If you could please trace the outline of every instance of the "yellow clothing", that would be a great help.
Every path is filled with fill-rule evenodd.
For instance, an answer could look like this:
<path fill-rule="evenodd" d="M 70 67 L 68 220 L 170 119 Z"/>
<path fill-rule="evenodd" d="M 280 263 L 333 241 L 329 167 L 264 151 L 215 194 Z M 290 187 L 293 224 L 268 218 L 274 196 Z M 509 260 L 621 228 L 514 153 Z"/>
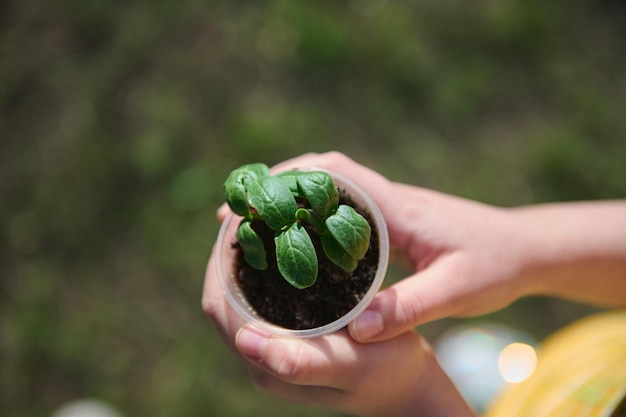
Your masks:
<path fill-rule="evenodd" d="M 531 377 L 523 382 L 512 386 L 496 399 L 484 417 L 626 417 L 626 311 L 613 311 L 596 314 L 568 326 L 547 339 L 539 349 L 537 368 Z"/>

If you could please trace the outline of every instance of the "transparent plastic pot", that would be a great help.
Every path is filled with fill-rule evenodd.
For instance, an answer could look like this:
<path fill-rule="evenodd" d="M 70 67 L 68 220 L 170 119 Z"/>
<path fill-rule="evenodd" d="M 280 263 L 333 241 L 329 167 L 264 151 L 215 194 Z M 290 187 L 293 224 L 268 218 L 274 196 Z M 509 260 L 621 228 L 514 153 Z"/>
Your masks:
<path fill-rule="evenodd" d="M 227 216 L 220 229 L 217 242 L 216 263 L 218 279 L 225 298 L 236 313 L 245 321 L 251 323 L 273 335 L 305 338 L 322 336 L 340 330 L 356 319 L 359 314 L 365 310 L 381 287 L 387 270 L 389 259 L 389 239 L 386 223 L 378 207 L 372 198 L 359 186 L 347 178 L 330 170 L 318 168 L 307 168 L 306 171 L 324 171 L 330 175 L 338 188 L 344 189 L 353 201 L 355 206 L 367 212 L 372 222 L 372 232 L 378 234 L 379 242 L 378 266 L 370 287 L 356 306 L 343 316 L 334 321 L 319 327 L 298 330 L 281 327 L 266 320 L 258 314 L 248 302 L 237 284 L 236 276 L 237 272 L 236 260 L 238 255 L 238 249 L 234 245 L 236 241 L 236 230 L 242 218 L 232 213 Z"/>

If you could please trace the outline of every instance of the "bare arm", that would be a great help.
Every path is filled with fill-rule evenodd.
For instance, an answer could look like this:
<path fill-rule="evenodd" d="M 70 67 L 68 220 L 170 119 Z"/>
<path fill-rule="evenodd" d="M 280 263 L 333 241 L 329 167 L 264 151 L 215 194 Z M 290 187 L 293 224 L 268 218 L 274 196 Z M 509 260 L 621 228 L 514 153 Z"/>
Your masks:
<path fill-rule="evenodd" d="M 626 307 L 626 201 L 583 202 L 539 205 L 510 209 L 500 208 L 418 187 L 394 182 L 338 153 L 307 155 L 285 162 L 289 167 L 316 166 L 331 168 L 351 178 L 365 188 L 377 202 L 387 222 L 392 246 L 409 261 L 412 271 L 406 278 L 378 294 L 368 309 L 349 328 L 353 339 L 362 342 L 386 340 L 426 322 L 446 317 L 461 317 L 482 315 L 503 308 L 521 297 L 531 295 L 549 295 L 607 307 Z"/>
<path fill-rule="evenodd" d="M 522 272 L 527 285 L 526 290 L 528 294 L 551 295 L 605 307 L 626 307 L 626 201 L 564 203 L 533 206 L 511 210 L 519 245 L 520 261 L 524 266 Z"/>
<path fill-rule="evenodd" d="M 318 339 L 304 340 L 277 338 L 243 324 L 226 303 L 216 282 L 213 259 L 208 263 L 202 305 L 229 345 L 244 358 L 256 382 L 266 391 L 280 397 L 364 416 L 473 416 L 472 412 L 441 369 L 427 343 L 412 329 L 422 323 L 449 316 L 473 316 L 495 311 L 526 295 L 551 295 L 609 307 L 626 306 L 626 201 L 567 203 L 503 209 L 413 186 L 393 182 L 338 153 L 305 155 L 282 164 L 281 169 L 308 166 L 326 167 L 340 172 L 357 182 L 373 196 L 387 220 L 391 243 L 410 263 L 413 269 L 409 276 L 378 294 L 365 312 L 345 330 Z"/>

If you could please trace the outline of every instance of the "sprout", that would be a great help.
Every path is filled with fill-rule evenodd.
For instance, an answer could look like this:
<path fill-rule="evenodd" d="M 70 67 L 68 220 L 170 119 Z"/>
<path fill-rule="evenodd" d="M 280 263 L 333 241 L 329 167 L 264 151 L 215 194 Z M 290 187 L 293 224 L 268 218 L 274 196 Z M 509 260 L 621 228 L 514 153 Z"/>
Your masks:
<path fill-rule="evenodd" d="M 243 217 L 237 232 L 237 239 L 243 251 L 245 261 L 253 268 L 262 270 L 267 268 L 267 251 L 262 240 L 252 227 L 253 221 L 262 221 L 275 232 L 275 246 L 278 269 L 284 279 L 296 288 L 303 289 L 314 285 L 318 274 L 318 258 L 308 230 L 318 233 L 325 256 L 346 272 L 353 272 L 366 253 L 370 244 L 371 228 L 367 220 L 348 205 L 340 205 L 338 190 L 329 174 L 319 171 L 289 171 L 272 176 L 267 166 L 259 162 L 243 166 L 232 171 L 224 183 L 226 200 L 232 211 Z M 297 203 L 304 201 L 309 204 Z"/>

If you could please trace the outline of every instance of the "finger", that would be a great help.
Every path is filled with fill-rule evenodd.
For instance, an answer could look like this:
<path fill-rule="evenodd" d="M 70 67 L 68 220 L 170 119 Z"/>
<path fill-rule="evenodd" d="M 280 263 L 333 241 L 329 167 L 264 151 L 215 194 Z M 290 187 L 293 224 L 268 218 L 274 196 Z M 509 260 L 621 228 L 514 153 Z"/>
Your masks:
<path fill-rule="evenodd" d="M 233 310 L 227 302 L 223 294 L 217 278 L 216 257 L 216 248 L 214 247 L 206 269 L 201 304 L 205 313 L 215 325 L 224 340 L 231 349 L 234 349 L 234 337 L 238 329 L 243 325 L 243 321 Z"/>
<path fill-rule="evenodd" d="M 345 331 L 314 339 L 281 338 L 272 336 L 265 332 L 250 325 L 246 325 L 236 335 L 236 347 L 240 353 L 279 379 L 290 384 L 310 386 L 331 386 L 335 388 L 342 388 L 352 378 L 352 374 L 357 368 L 354 364 L 358 363 L 359 352 L 356 345 L 347 335 Z"/>
<path fill-rule="evenodd" d="M 293 169 L 304 168 L 308 167 L 329 169 L 345 176 L 358 183 L 372 194 L 377 194 L 389 187 L 389 181 L 381 175 L 374 171 L 356 162 L 347 156 L 339 152 L 333 151 L 319 154 L 309 153 L 284 161 L 272 167 L 270 171 L 277 172 Z"/>
<path fill-rule="evenodd" d="M 212 249 L 210 257 L 205 270 L 205 276 L 204 280 L 201 304 L 204 311 L 209 317 L 219 317 L 221 314 L 220 304 L 216 297 L 218 283 L 215 278 L 216 270 L 215 260 L 216 254 L 216 246 L 214 245 Z"/>
<path fill-rule="evenodd" d="M 389 288 L 380 292 L 373 300 L 366 310 L 353 322 L 348 327 L 351 337 L 361 343 L 387 340 L 412 329 L 421 324 L 458 314 L 464 308 L 463 303 L 467 289 L 465 277 L 458 273 L 451 263 L 441 262 L 433 265 L 427 270 L 408 277 Z"/>
<path fill-rule="evenodd" d="M 394 221 L 398 216 L 399 206 L 395 203 L 398 192 L 404 192 L 404 189 L 398 190 L 394 187 L 402 187 L 392 182 L 382 175 L 375 171 L 356 162 L 342 153 L 334 151 L 320 154 L 306 154 L 283 162 L 273 167 L 271 171 L 280 171 L 308 167 L 328 169 L 344 176 L 364 189 L 376 203 L 387 222 L 391 243 L 401 247 L 405 245 L 407 240 L 406 234 L 399 222 Z"/>
<path fill-rule="evenodd" d="M 322 168 L 325 163 L 328 163 L 327 158 L 328 160 L 329 153 L 307 153 L 281 162 L 271 167 L 271 172 L 276 173 L 295 169 L 299 169 L 314 166 Z"/>
<path fill-rule="evenodd" d="M 217 209 L 216 216 L 219 222 L 222 223 L 231 211 L 229 207 L 226 203 L 224 203 Z"/>

